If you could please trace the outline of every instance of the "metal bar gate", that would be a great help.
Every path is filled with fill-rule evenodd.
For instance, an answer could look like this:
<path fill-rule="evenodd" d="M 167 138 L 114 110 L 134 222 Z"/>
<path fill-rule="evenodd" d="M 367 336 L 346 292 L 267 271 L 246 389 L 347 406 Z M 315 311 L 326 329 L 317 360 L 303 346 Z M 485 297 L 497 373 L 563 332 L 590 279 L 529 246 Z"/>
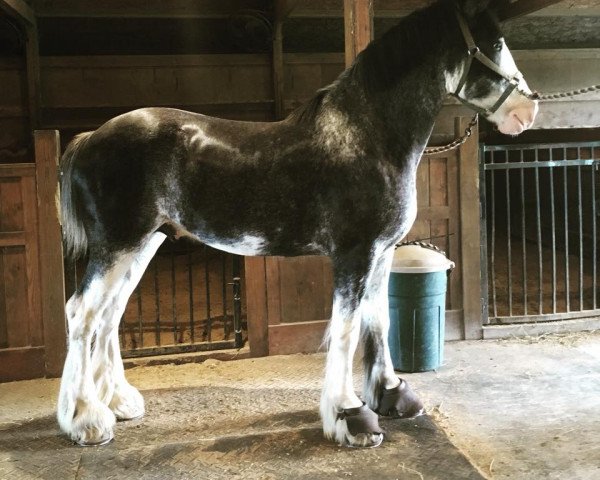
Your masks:
<path fill-rule="evenodd" d="M 135 291 L 131 296 L 119 326 L 119 335 L 123 358 L 235 348 L 241 348 L 246 336 L 245 307 L 242 294 L 243 288 L 243 264 L 241 257 L 216 250 L 184 239 L 174 242 L 165 242 L 152 260 Z M 77 263 L 66 262 L 67 292 L 73 292 L 87 262 L 82 261 Z"/>
<path fill-rule="evenodd" d="M 562 320 L 600 315 L 600 295 L 598 289 L 598 267 L 600 239 L 598 232 L 600 217 L 600 142 L 563 144 L 481 146 L 480 178 L 482 211 L 482 264 L 484 268 L 482 284 L 483 297 L 488 299 L 484 314 L 483 324 L 497 324 Z"/>

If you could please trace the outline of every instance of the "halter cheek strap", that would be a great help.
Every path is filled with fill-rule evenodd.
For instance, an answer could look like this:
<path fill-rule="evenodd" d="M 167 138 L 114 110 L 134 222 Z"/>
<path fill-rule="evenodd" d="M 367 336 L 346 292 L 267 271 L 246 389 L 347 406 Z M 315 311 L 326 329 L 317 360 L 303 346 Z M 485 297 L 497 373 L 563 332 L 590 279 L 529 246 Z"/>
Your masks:
<path fill-rule="evenodd" d="M 460 12 L 456 9 L 456 14 L 457 20 L 468 50 L 468 55 L 464 70 L 456 89 L 452 94 L 457 99 L 472 109 L 486 116 L 489 116 L 495 113 L 513 91 L 518 87 L 521 75 L 518 71 L 513 77 L 507 74 L 494 62 L 482 52 L 476 44 L 466 21 Z M 465 84 L 474 59 L 478 60 L 485 66 L 490 69 L 509 82 L 509 84 L 496 102 L 491 108 L 487 109 L 478 106 L 459 95 Z"/>

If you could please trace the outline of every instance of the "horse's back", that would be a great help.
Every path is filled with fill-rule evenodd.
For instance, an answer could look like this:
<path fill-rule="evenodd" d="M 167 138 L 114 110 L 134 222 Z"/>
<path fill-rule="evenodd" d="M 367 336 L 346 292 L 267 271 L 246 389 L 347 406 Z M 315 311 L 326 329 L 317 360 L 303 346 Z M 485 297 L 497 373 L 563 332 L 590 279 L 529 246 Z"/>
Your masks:
<path fill-rule="evenodd" d="M 179 234 L 191 234 L 203 241 L 223 249 L 232 243 L 253 244 L 248 253 L 265 253 L 267 244 L 292 245 L 285 253 L 294 253 L 293 245 L 309 243 L 319 222 L 316 192 L 318 185 L 308 165 L 320 163 L 312 149 L 310 138 L 306 131 L 282 122 L 241 122 L 221 119 L 175 109 L 151 108 L 133 111 L 114 118 L 97 129 L 80 149 L 74 165 L 74 185 L 89 230 L 99 231 L 98 241 L 115 241 L 121 244 L 133 244 L 142 236 L 167 223 Z M 255 246 L 263 239 L 263 250 Z"/>

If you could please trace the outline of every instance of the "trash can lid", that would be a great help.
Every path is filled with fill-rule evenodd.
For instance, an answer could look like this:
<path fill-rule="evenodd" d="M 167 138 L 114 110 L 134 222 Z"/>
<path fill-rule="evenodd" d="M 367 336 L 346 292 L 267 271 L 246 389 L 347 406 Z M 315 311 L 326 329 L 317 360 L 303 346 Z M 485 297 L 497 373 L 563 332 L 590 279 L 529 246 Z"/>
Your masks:
<path fill-rule="evenodd" d="M 454 268 L 455 264 L 444 255 L 441 251 L 435 250 L 433 246 L 428 247 L 417 244 L 402 244 L 397 247 L 394 256 L 391 271 L 397 273 L 429 273 L 449 270 Z"/>

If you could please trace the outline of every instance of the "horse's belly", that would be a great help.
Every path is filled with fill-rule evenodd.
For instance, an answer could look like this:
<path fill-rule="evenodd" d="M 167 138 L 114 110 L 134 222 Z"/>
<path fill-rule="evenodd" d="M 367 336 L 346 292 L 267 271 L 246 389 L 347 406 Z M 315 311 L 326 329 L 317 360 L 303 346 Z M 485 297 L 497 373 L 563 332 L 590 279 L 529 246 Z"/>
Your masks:
<path fill-rule="evenodd" d="M 207 245 L 213 248 L 237 255 L 250 256 L 257 256 L 264 255 L 266 251 L 266 240 L 260 236 L 250 235 L 244 235 L 239 238 L 233 239 L 209 239 L 200 238 L 201 241 Z"/>

